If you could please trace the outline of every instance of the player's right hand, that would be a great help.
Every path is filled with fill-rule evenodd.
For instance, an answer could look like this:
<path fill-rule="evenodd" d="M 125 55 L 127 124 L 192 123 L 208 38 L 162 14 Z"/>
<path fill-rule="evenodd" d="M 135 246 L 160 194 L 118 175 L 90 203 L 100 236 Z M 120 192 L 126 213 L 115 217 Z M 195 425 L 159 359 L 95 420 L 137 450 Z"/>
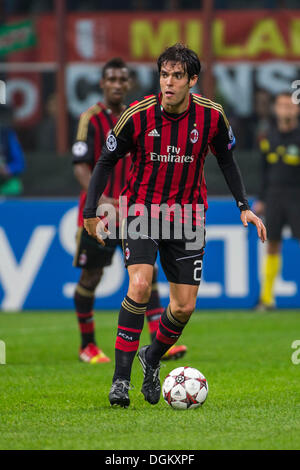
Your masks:
<path fill-rule="evenodd" d="M 258 236 L 262 242 L 263 244 L 267 239 L 267 233 L 266 228 L 263 223 L 261 219 L 254 214 L 251 210 L 243 210 L 240 215 L 241 220 L 244 226 L 247 227 L 249 222 L 256 226 Z"/>
<path fill-rule="evenodd" d="M 88 233 L 88 234 L 94 238 L 103 246 L 105 246 L 105 243 L 101 235 L 104 231 L 105 232 L 109 235 L 110 233 L 100 218 L 96 217 L 94 218 L 84 219 L 84 227 Z"/>

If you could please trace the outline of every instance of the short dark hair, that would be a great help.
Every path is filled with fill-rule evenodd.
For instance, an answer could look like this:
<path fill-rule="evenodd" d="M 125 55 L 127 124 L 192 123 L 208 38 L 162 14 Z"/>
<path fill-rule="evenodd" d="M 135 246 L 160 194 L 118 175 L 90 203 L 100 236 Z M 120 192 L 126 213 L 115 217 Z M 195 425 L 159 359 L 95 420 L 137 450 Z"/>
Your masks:
<path fill-rule="evenodd" d="M 122 58 L 117 57 L 109 60 L 109 61 L 105 63 L 102 69 L 102 78 L 105 78 L 105 74 L 108 68 L 115 68 L 119 69 L 124 68 L 128 69 L 128 67 L 126 63 L 124 62 Z"/>
<path fill-rule="evenodd" d="M 163 63 L 168 62 L 181 63 L 184 69 L 188 76 L 189 80 L 195 75 L 199 76 L 201 69 L 201 64 L 199 59 L 196 53 L 181 43 L 176 44 L 167 48 L 159 57 L 157 61 L 158 70 L 160 74 L 161 68 Z"/>

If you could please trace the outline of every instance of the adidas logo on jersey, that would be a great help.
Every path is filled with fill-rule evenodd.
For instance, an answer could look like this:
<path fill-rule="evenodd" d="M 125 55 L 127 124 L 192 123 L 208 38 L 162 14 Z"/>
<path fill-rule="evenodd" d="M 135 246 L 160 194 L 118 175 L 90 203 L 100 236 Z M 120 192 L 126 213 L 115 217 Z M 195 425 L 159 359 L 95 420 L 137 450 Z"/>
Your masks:
<path fill-rule="evenodd" d="M 154 129 L 148 133 L 148 136 L 159 137 L 160 137 L 160 135 L 156 129 Z"/>

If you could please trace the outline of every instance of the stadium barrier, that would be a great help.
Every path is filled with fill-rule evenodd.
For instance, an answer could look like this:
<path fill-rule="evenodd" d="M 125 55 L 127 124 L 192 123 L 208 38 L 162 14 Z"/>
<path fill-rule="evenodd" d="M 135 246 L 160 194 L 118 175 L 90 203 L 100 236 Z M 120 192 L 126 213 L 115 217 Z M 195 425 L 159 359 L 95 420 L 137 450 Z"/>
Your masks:
<path fill-rule="evenodd" d="M 73 309 L 73 292 L 81 271 L 72 266 L 72 260 L 75 249 L 75 240 L 77 209 L 77 201 L 73 199 L 24 200 L 1 200 L 0 205 L 0 308 L 4 311 L 59 309 Z M 240 222 L 239 213 L 233 201 L 222 199 L 209 199 L 209 209 L 207 213 L 207 242 L 205 252 L 203 273 L 197 305 L 201 309 L 224 308 L 228 309 L 251 308 L 257 303 L 259 291 L 259 275 L 264 246 L 258 240 L 255 227 L 244 228 Z M 286 231 L 283 246 L 283 266 L 282 275 L 276 284 L 277 302 L 279 307 L 290 308 L 300 307 L 300 283 L 299 274 L 300 252 L 298 243 Z M 118 309 L 127 289 L 128 276 L 123 266 L 122 254 L 119 248 L 115 254 L 112 265 L 105 270 L 104 277 L 96 293 L 96 309 Z M 159 288 L 163 305 L 168 303 L 168 285 L 158 259 L 159 273 Z"/>
<path fill-rule="evenodd" d="M 35 197 L 39 198 L 48 197 L 77 197 L 80 191 L 80 187 L 73 174 L 72 167 L 72 154 L 67 154 L 61 157 L 52 152 L 45 152 L 37 151 L 35 152 L 26 152 L 26 170 L 22 177 L 24 188 L 24 197 Z M 248 194 L 257 194 L 260 189 L 261 159 L 259 152 L 252 150 L 247 150 L 239 149 L 234 153 L 241 170 Z M 208 186 L 210 195 L 224 196 L 228 194 L 228 188 L 218 165 L 216 159 L 213 155 L 209 154 L 206 159 L 205 164 L 205 176 Z"/>

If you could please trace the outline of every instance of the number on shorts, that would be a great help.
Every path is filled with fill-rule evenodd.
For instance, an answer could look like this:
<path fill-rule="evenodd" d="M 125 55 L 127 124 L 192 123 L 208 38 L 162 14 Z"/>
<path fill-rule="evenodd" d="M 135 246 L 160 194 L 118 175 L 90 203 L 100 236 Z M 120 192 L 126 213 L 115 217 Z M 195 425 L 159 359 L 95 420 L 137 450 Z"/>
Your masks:
<path fill-rule="evenodd" d="M 201 282 L 202 266 L 202 260 L 198 260 L 194 261 L 194 263 L 195 268 L 194 269 L 194 280 L 199 282 L 200 280 Z"/>

